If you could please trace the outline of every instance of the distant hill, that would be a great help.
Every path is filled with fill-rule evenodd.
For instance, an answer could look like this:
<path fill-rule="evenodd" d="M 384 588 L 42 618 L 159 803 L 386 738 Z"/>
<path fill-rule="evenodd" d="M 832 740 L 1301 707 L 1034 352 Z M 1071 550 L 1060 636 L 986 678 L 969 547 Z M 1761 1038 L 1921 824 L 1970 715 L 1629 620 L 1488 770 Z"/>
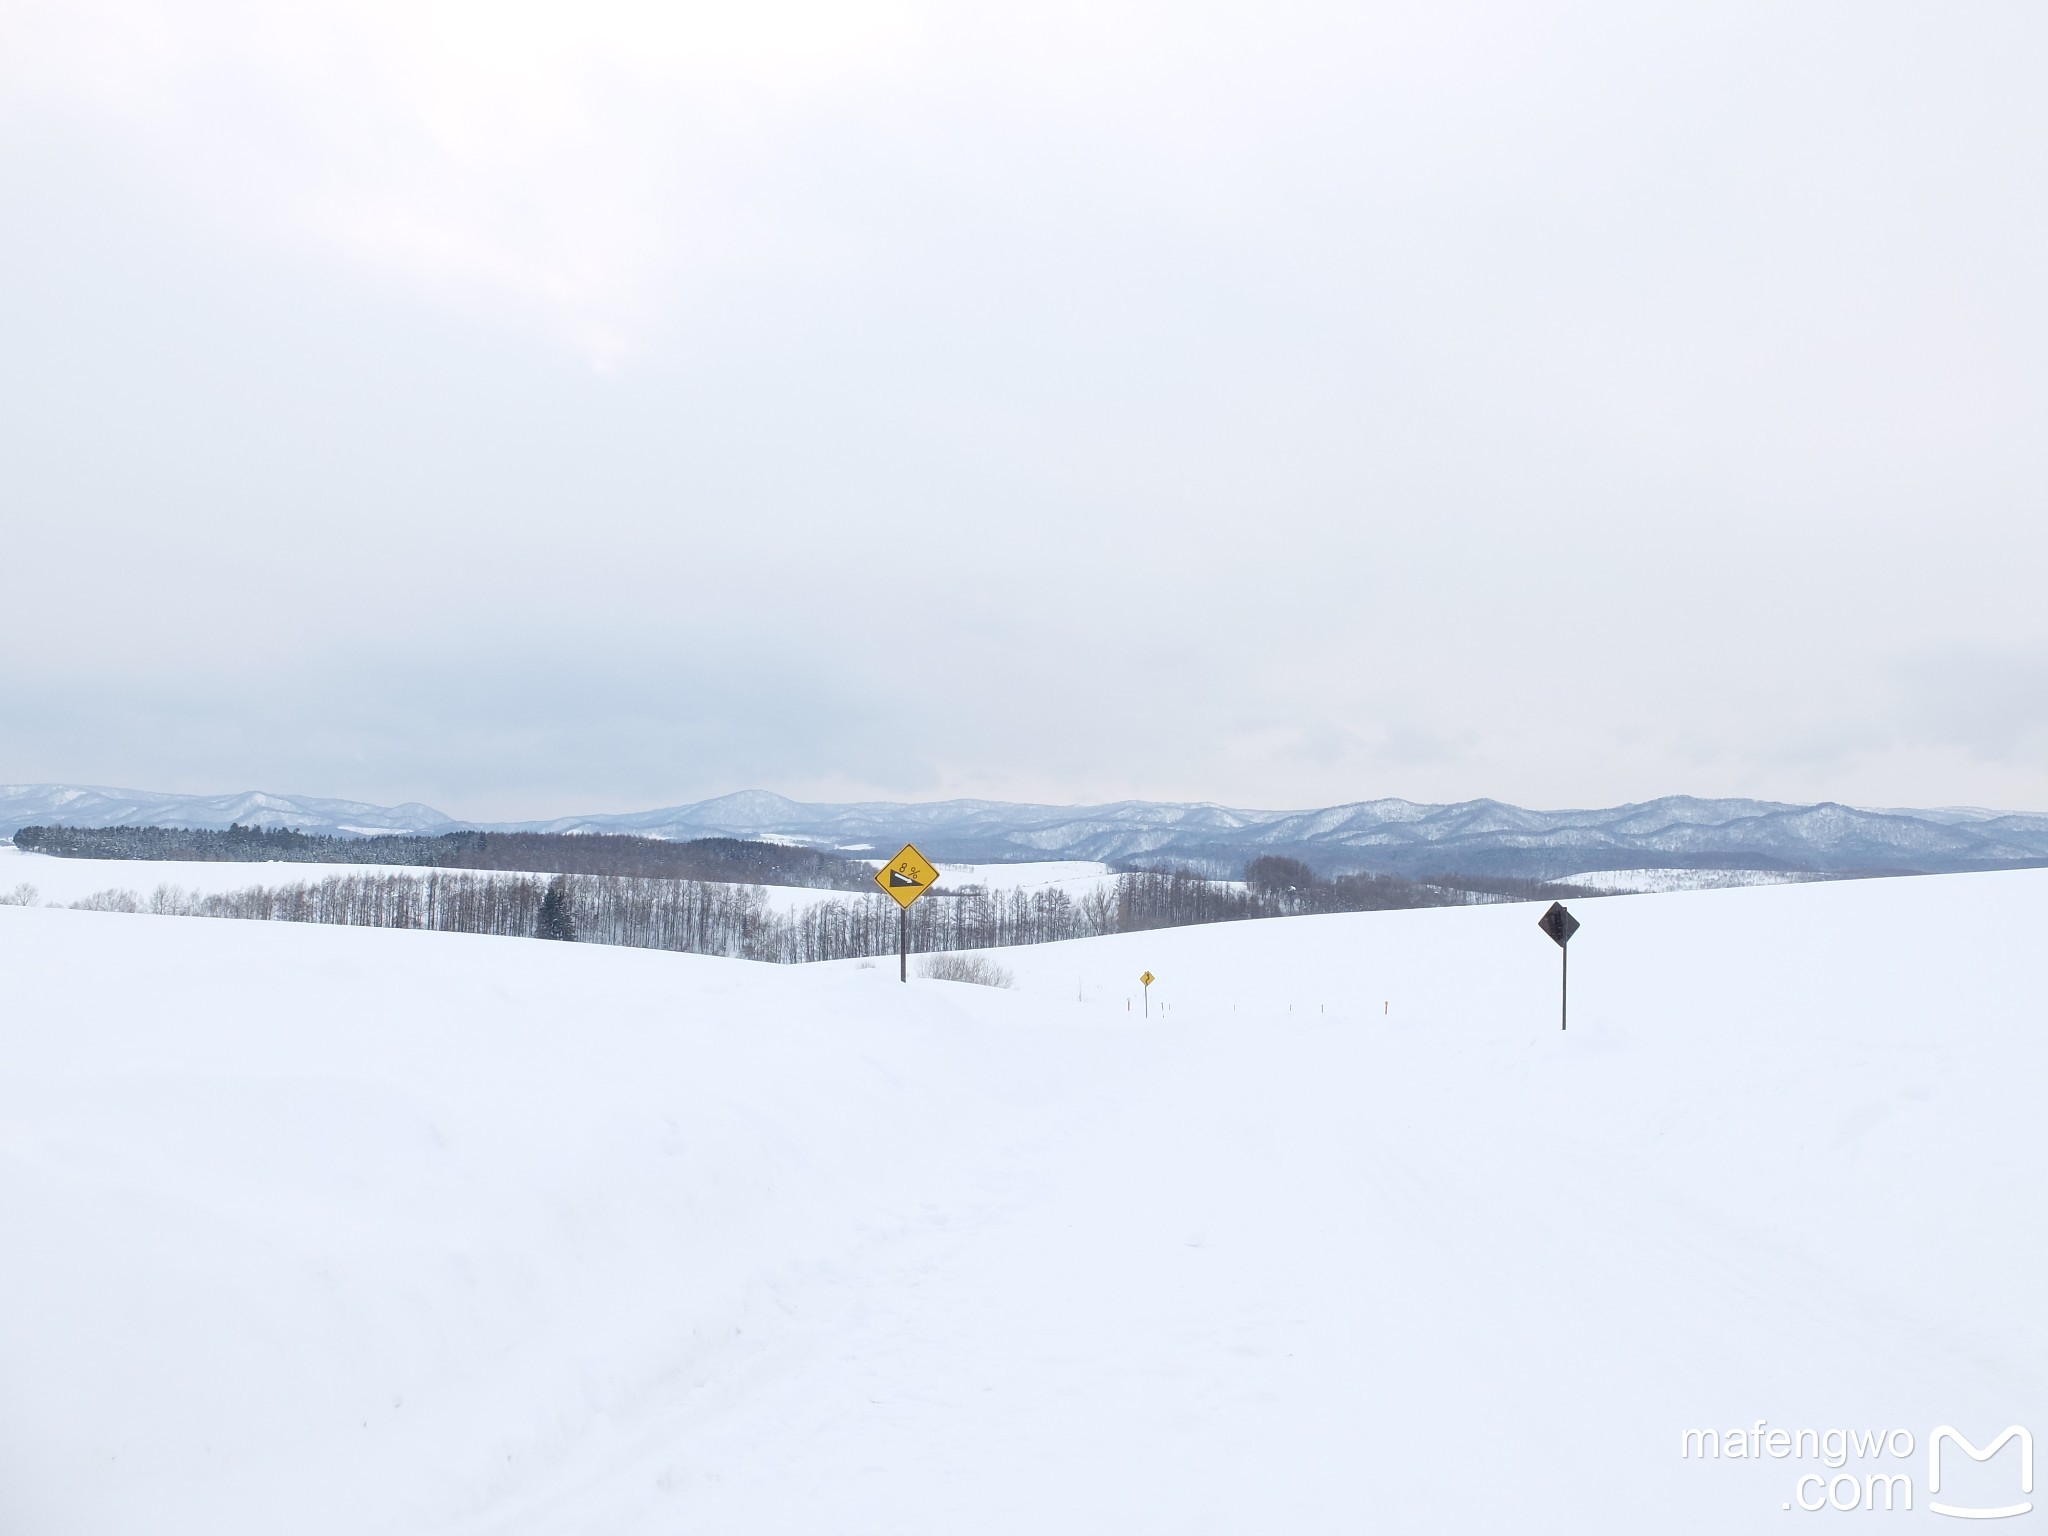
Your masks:
<path fill-rule="evenodd" d="M 1306 811 L 1247 810 L 1202 803 L 1127 802 L 1062 807 L 975 800 L 814 804 L 756 790 L 655 810 L 514 823 L 465 823 L 421 804 L 391 807 L 277 794 L 186 796 L 88 786 L 0 786 L 0 835 L 26 825 L 102 827 L 121 825 L 291 827 L 309 833 L 350 836 L 466 830 L 625 834 L 669 840 L 732 837 L 770 840 L 853 854 L 886 854 L 907 838 L 940 860 L 983 863 L 1067 859 L 1188 866 L 1230 875 L 1261 853 L 1298 858 L 1327 875 L 1365 870 L 1414 876 L 1448 872 L 1553 880 L 1590 869 L 1758 869 L 1836 874 L 1938 872 L 2048 864 L 2048 815 L 1971 809 L 1881 809 L 1677 796 L 1606 809 L 1540 811 L 1483 799 L 1439 806 L 1386 798 Z"/>

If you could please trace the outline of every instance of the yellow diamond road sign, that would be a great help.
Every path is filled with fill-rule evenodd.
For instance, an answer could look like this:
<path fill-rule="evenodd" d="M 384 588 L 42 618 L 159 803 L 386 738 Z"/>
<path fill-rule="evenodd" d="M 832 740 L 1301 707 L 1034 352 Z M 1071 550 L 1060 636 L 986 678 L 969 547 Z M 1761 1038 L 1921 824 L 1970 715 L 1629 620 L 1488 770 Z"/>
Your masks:
<path fill-rule="evenodd" d="M 939 878 L 938 871 L 913 845 L 907 844 L 896 856 L 876 872 L 875 879 L 882 889 L 906 909 L 926 892 Z"/>
<path fill-rule="evenodd" d="M 1147 970 L 1140 976 L 1141 985 L 1148 987 L 1156 979 L 1151 971 Z"/>

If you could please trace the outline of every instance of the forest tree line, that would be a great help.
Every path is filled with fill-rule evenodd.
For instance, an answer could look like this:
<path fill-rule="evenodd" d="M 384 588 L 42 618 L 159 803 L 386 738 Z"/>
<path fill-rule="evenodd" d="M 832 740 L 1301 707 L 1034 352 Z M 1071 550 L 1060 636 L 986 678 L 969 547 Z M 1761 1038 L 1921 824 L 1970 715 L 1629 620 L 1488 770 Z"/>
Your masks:
<path fill-rule="evenodd" d="M 610 834 L 459 831 L 435 835 L 397 834 L 345 837 L 235 824 L 224 830 L 136 826 L 110 828 L 24 827 L 12 839 L 21 850 L 61 857 L 113 860 L 369 864 L 542 873 L 613 875 L 756 883 L 843 890 L 863 890 L 871 880 L 867 865 L 830 851 L 729 838 L 678 841 Z"/>

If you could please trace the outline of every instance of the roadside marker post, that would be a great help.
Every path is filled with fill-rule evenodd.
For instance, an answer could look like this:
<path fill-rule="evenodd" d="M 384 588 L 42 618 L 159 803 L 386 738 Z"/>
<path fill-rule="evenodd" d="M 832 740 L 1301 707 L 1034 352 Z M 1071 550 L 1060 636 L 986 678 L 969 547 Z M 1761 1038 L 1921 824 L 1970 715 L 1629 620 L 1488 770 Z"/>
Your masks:
<path fill-rule="evenodd" d="M 909 951 L 909 909 L 939 878 L 938 871 L 913 844 L 906 843 L 894 858 L 877 870 L 874 877 L 877 883 L 899 906 L 899 981 L 907 983 L 907 959 Z"/>
<path fill-rule="evenodd" d="M 1567 1027 L 1568 997 L 1568 943 L 1582 925 L 1561 903 L 1554 902 L 1539 920 L 1537 925 L 1559 946 L 1561 953 L 1561 988 L 1560 1028 L 1563 1032 Z"/>

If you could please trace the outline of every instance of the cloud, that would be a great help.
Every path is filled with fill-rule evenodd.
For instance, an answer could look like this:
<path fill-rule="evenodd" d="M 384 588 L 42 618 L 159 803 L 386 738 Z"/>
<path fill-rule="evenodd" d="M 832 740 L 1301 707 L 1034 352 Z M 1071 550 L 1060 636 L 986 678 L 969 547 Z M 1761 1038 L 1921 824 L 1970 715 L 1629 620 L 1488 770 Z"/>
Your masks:
<path fill-rule="evenodd" d="M 1895 661 L 1892 672 L 1896 694 L 1895 710 L 1915 746 L 1959 750 L 1990 764 L 2034 766 L 2048 760 L 2048 646 L 1953 646 L 1918 652 Z"/>
<path fill-rule="evenodd" d="M 171 784 L 292 787 L 525 813 L 735 789 L 1209 798 L 1282 807 L 1389 793 L 1582 804 L 1683 790 L 1887 801 L 2048 799 L 2032 726 L 2039 649 L 2048 327 L 2038 274 L 2041 15 L 1733 5 L 1688 12 L 1607 3 L 966 5 L 522 6 L 16 0 L 1 19 L 0 492 L 13 645 L 0 658 L 12 776 Z"/>
<path fill-rule="evenodd" d="M 249 233 L 301 243 L 464 308 L 536 323 L 601 367 L 639 349 L 696 281 L 737 267 L 785 236 L 749 216 L 746 196 L 795 124 L 851 75 L 869 76 L 908 45 L 914 29 L 907 7 L 892 3 L 827 4 L 806 0 L 648 6 L 599 0 L 573 5 L 322 0 L 282 7 L 241 0 L 71 0 L 27 8 L 10 25 L 5 76 L 9 96 L 116 126 L 161 174 Z"/>

